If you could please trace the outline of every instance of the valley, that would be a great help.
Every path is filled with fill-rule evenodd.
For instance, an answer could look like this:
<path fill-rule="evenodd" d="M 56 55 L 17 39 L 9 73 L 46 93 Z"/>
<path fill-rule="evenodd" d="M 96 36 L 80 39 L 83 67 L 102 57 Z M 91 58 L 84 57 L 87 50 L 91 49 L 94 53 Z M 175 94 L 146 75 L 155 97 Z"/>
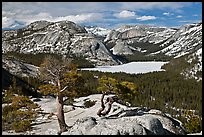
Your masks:
<path fill-rule="evenodd" d="M 166 134 L 184 134 L 198 132 L 202 131 L 202 50 L 202 23 L 187 24 L 177 28 L 172 28 L 158 27 L 147 25 L 125 25 L 115 29 L 109 29 L 97 27 L 84 27 L 69 21 L 50 22 L 46 21 L 36 21 L 23 28 L 15 30 L 2 30 L 2 72 L 4 77 L 2 77 L 3 93 L 9 89 L 15 77 L 17 86 L 22 88 L 26 96 L 43 101 L 47 97 L 39 93 L 39 86 L 45 83 L 39 77 L 40 74 L 39 69 L 44 60 L 49 56 L 56 58 L 61 62 L 67 59 L 71 59 L 71 63 L 75 65 L 83 78 L 86 85 L 81 93 L 79 93 L 75 99 L 78 97 L 86 97 L 90 95 L 89 99 L 98 94 L 102 94 L 97 89 L 99 85 L 98 79 L 105 75 L 115 79 L 120 82 L 127 81 L 133 82 L 137 86 L 139 94 L 125 99 L 130 103 L 132 107 L 138 107 L 143 108 L 142 115 L 145 113 L 155 109 L 168 114 L 186 124 L 185 128 L 197 127 L 194 129 L 189 130 L 185 133 L 182 130 L 177 133 L 176 130 L 162 131 L 155 131 L 149 127 L 150 132 L 144 132 L 143 128 L 147 128 L 149 124 L 145 124 L 137 129 L 143 130 L 142 134 L 159 134 L 160 132 Z M 57 134 L 56 129 L 53 129 L 56 122 L 56 116 L 51 116 L 51 119 L 55 119 L 54 124 L 52 123 L 45 133 L 52 134 Z M 73 118 L 72 124 L 78 119 L 71 115 L 71 112 L 76 113 L 80 111 L 85 113 L 87 110 L 76 107 L 77 111 L 71 110 L 65 114 Z M 189 125 L 187 117 L 196 118 L 197 122 L 195 125 Z M 118 115 L 124 111 L 117 108 L 120 104 L 115 105 Z M 42 134 L 42 130 L 31 134 Z M 87 120 L 94 122 L 94 118 L 91 118 Z M 122 129 L 119 130 L 120 134 L 122 134 Z M 99 103 L 99 98 L 97 95 L 97 100 Z M 111 114 L 115 114 L 112 109 Z M 89 134 L 80 129 L 85 134 Z M 54 101 L 55 97 L 51 97 Z M 93 117 L 98 117 L 94 114 Z M 77 134 L 75 130 L 72 131 Z M 83 118 L 82 116 L 77 118 Z M 94 130 L 92 133 L 96 133 Z"/>

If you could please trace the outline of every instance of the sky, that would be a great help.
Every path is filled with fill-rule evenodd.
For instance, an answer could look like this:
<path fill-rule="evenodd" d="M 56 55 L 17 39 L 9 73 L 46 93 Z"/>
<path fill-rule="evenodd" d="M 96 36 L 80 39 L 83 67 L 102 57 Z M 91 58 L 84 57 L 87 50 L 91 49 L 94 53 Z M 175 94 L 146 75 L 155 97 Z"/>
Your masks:
<path fill-rule="evenodd" d="M 73 21 L 77 24 L 85 26 L 98 26 L 108 28 L 114 28 L 114 29 L 126 24 L 132 25 L 133 24 L 144 24 L 156 26 L 169 27 L 179 27 L 185 24 L 197 23 L 202 21 L 202 2 L 2 2 L 2 29 L 7 28 L 14 29 L 23 27 L 35 21 L 44 20 L 54 22 L 65 20 Z"/>

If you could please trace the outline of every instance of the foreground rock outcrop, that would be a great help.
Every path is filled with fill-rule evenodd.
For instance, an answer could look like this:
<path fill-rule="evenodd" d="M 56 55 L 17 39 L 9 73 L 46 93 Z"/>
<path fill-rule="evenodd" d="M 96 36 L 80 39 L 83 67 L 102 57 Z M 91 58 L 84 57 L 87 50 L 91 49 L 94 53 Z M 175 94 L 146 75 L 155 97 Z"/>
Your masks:
<path fill-rule="evenodd" d="M 97 119 L 93 117 L 87 117 L 77 120 L 71 129 L 70 129 L 66 132 L 63 133 L 63 135 L 169 135 L 180 134 L 184 136 L 185 132 L 181 127 L 177 127 L 175 126 L 180 124 L 176 122 L 178 121 L 172 121 L 167 118 L 155 116 L 151 114 L 145 114 L 147 115 L 140 116 L 134 115 L 136 116 L 115 117 L 107 117 L 99 119 Z"/>
<path fill-rule="evenodd" d="M 149 109 L 141 107 L 127 107 L 117 103 L 114 103 L 112 110 L 107 116 L 103 117 L 91 116 L 87 116 L 80 118 L 76 120 L 71 128 L 66 132 L 62 133 L 64 135 L 186 135 L 185 131 L 181 125 L 181 122 L 173 118 L 168 114 L 166 114 L 158 110 L 153 109 Z M 97 109 L 94 109 L 96 111 L 91 113 L 96 113 Z M 93 108 L 97 107 L 93 106 Z"/>
<path fill-rule="evenodd" d="M 144 107 L 128 107 L 115 102 L 113 104 L 112 108 L 110 112 L 107 116 L 103 117 L 99 117 L 96 113 L 100 107 L 100 102 L 101 94 L 90 95 L 85 97 L 81 97 L 76 99 L 75 100 L 74 106 L 65 105 L 65 120 L 68 126 L 72 126 L 70 127 L 67 132 L 63 132 L 62 135 L 185 135 L 185 129 L 181 126 L 181 122 L 175 119 L 168 114 L 164 113 L 159 110 L 152 109 L 148 109 Z M 33 98 L 33 100 L 40 105 L 45 114 L 36 119 L 36 120 L 33 124 L 33 130 L 22 134 L 39 135 L 56 135 L 59 129 L 57 119 L 58 118 L 54 115 L 56 111 L 55 104 L 55 99 L 51 97 L 49 98 Z M 95 101 L 95 105 L 86 108 L 83 102 L 91 100 L 89 101 Z M 17 134 L 15 133 L 3 132 L 3 134 Z"/>

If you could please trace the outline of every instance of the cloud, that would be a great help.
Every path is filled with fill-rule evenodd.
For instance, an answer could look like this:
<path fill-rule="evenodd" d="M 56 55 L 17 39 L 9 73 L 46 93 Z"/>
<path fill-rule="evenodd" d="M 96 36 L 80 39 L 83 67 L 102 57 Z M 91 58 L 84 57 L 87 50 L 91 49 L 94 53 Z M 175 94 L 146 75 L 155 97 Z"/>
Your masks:
<path fill-rule="evenodd" d="M 12 25 L 16 22 L 14 21 L 25 22 L 25 25 L 27 25 L 35 21 L 44 20 L 52 22 L 62 21 L 63 20 L 67 20 L 72 21 L 76 23 L 85 23 L 100 20 L 103 18 L 103 15 L 98 13 L 91 13 L 75 15 L 61 16 L 54 17 L 52 16 L 48 13 L 44 12 L 34 15 L 27 14 L 29 15 L 19 15 L 15 18 L 2 17 L 2 28 L 8 27 Z"/>
<path fill-rule="evenodd" d="M 154 16 L 142 16 L 137 18 L 135 18 L 141 21 L 151 20 L 155 20 L 157 18 Z"/>
<path fill-rule="evenodd" d="M 103 18 L 103 15 L 98 13 L 91 13 L 87 14 L 73 15 L 71 15 L 63 17 L 59 17 L 52 19 L 55 21 L 67 20 L 72 21 L 76 23 L 79 23 L 90 22 L 99 20 Z"/>
<path fill-rule="evenodd" d="M 164 12 L 163 15 L 168 16 L 175 15 L 172 13 L 168 12 Z"/>
<path fill-rule="evenodd" d="M 192 3 L 184 2 L 185 3 L 179 2 L 3 2 L 2 5 L 2 10 L 11 11 L 15 13 L 17 13 L 17 10 L 21 10 L 17 14 L 23 14 L 27 10 L 36 14 L 36 13 L 45 12 L 49 13 L 53 16 L 59 16 L 76 15 L 84 13 L 93 13 L 97 11 L 99 13 L 105 12 L 107 11 L 118 12 L 126 10 L 127 11 L 147 10 L 162 9 L 168 9 L 169 11 L 173 10 L 174 11 L 180 10 L 181 8 L 186 7 L 192 5 Z"/>
<path fill-rule="evenodd" d="M 175 17 L 177 18 L 182 18 L 184 16 L 179 15 L 177 16 Z"/>
<path fill-rule="evenodd" d="M 37 14 L 42 12 L 46 12 L 53 16 L 59 16 L 76 15 L 88 13 L 103 12 L 111 9 L 112 10 L 118 9 L 119 4 L 112 2 L 3 2 L 2 5 L 2 10 L 4 10 L 7 12 L 11 11 L 15 13 L 18 11 L 21 11 L 17 13 L 19 14 L 24 14 L 24 11 L 29 10 L 31 10 L 32 14 Z"/>
<path fill-rule="evenodd" d="M 30 14 L 24 15 L 24 14 L 16 16 L 15 20 L 18 21 L 25 22 L 26 26 L 27 25 L 35 21 L 44 20 L 45 20 L 49 21 L 53 19 L 53 18 L 49 13 L 43 12 L 41 13 L 39 13 L 34 15 Z"/>
<path fill-rule="evenodd" d="M 120 18 L 127 18 L 136 16 L 135 12 L 132 12 L 127 10 L 123 10 L 122 12 L 114 14 L 115 17 Z"/>
<path fill-rule="evenodd" d="M 193 16 L 198 17 L 196 16 L 200 16 L 197 14 L 193 14 Z"/>
<path fill-rule="evenodd" d="M 14 24 L 16 22 L 12 19 L 7 17 L 2 17 L 2 28 L 7 28 Z"/>
<path fill-rule="evenodd" d="M 98 21 L 102 20 L 103 16 L 103 13 L 96 13 L 91 11 L 102 11 L 98 9 L 102 9 L 106 6 L 104 3 L 100 3 L 102 4 L 100 7 L 100 4 L 95 2 L 43 2 L 11 2 L 3 2 L 2 5 L 2 28 L 7 27 L 11 25 L 16 22 L 22 22 L 26 24 L 24 25 L 27 25 L 35 21 L 42 20 L 46 20 L 52 22 L 60 21 L 63 20 L 67 20 L 72 21 L 76 23 L 84 23 Z"/>
<path fill-rule="evenodd" d="M 125 3 L 121 3 L 121 7 L 124 9 L 133 10 L 144 10 L 149 9 L 147 10 L 160 9 L 167 9 L 171 10 L 175 12 L 180 12 L 181 10 L 181 8 L 191 6 L 192 4 L 193 3 L 183 2 L 123 2 Z"/>
<path fill-rule="evenodd" d="M 6 11 L 2 10 L 2 16 L 7 16 L 7 17 L 11 16 L 15 16 L 15 13 L 8 11 Z"/>
<path fill-rule="evenodd" d="M 164 12 L 171 14 L 172 13 L 177 13 L 177 15 L 182 14 L 178 12 L 184 13 L 187 8 L 194 5 L 192 2 L 2 2 L 2 27 L 17 22 L 26 23 L 26 25 L 34 21 L 40 20 L 55 21 L 64 20 L 68 20 L 72 21 L 76 23 L 81 23 L 85 25 L 87 23 L 93 25 L 98 24 L 102 24 L 105 26 L 112 26 L 119 23 L 129 23 L 133 22 L 133 19 L 137 19 L 136 24 L 138 20 L 139 21 L 150 20 L 157 18 L 153 16 L 141 16 L 147 14 L 148 15 L 153 12 L 158 11 L 154 15 L 159 17 L 158 13 L 161 12 L 161 14 Z M 195 14 L 199 15 L 199 18 L 202 14 L 199 12 L 198 14 L 195 10 Z M 139 13 L 143 13 L 142 15 L 138 15 Z M 166 24 L 170 24 L 167 21 Z"/>
<path fill-rule="evenodd" d="M 201 20 L 182 20 L 177 22 L 186 23 L 198 23 L 203 21 Z"/>

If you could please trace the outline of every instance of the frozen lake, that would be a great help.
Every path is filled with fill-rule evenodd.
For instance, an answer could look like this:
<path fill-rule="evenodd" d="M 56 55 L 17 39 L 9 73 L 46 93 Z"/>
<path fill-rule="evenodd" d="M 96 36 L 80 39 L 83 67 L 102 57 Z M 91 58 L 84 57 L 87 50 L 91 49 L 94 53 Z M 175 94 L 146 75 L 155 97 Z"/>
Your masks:
<path fill-rule="evenodd" d="M 157 71 L 163 71 L 165 70 L 161 69 L 161 66 L 169 62 L 131 62 L 129 63 L 120 65 L 112 66 L 98 66 L 94 68 L 84 68 L 80 70 L 84 70 L 98 71 L 105 72 L 123 72 L 131 74 L 145 73 Z"/>

